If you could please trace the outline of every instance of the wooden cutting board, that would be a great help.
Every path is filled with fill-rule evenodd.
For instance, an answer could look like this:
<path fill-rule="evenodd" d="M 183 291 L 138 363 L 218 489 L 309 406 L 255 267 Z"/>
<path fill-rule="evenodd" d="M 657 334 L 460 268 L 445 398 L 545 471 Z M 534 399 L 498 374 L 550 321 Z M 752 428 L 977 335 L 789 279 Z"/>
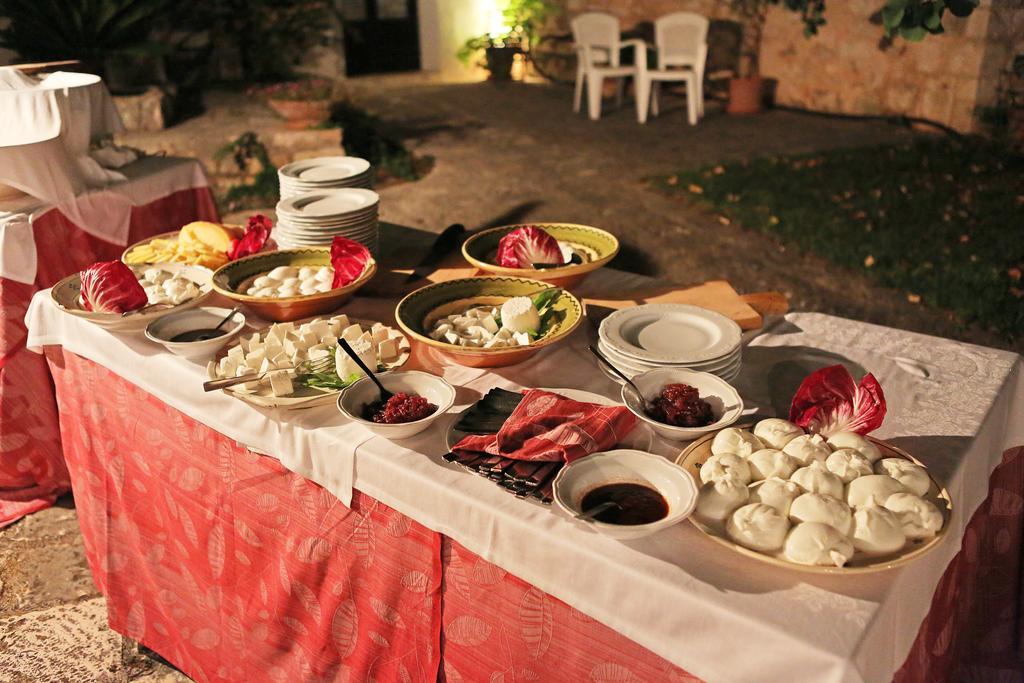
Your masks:
<path fill-rule="evenodd" d="M 670 303 L 689 304 L 718 312 L 733 320 L 744 330 L 758 329 L 763 325 L 763 318 L 726 280 L 715 280 L 691 287 L 682 288 L 670 286 L 658 286 L 647 289 L 624 293 L 621 297 L 607 298 L 586 297 L 584 301 L 588 307 L 597 307 L 611 309 L 618 309 L 648 303 Z"/>

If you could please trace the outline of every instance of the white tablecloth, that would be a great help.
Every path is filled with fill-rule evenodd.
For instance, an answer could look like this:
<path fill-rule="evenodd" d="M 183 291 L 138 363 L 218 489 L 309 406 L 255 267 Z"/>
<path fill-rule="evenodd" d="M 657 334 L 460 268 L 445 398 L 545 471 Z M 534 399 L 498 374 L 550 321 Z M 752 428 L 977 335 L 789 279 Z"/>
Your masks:
<path fill-rule="evenodd" d="M 0 203 L 0 276 L 30 285 L 35 280 L 37 257 L 31 223 L 50 210 L 59 210 L 86 233 L 115 244 L 127 245 L 132 207 L 145 205 L 179 191 L 207 187 L 208 181 L 201 163 L 194 159 L 171 157 L 146 157 L 121 168 L 128 180 L 103 188 L 85 192 L 77 197 L 71 208 L 66 204 L 56 206 L 31 197 Z"/>
<path fill-rule="evenodd" d="M 946 542 L 905 569 L 854 577 L 821 577 L 755 564 L 705 538 L 687 522 L 649 538 L 622 543 L 598 535 L 538 503 L 518 500 L 487 481 L 443 462 L 443 433 L 454 414 L 423 435 L 397 444 L 371 437 L 353 448 L 349 440 L 367 436 L 329 406 L 291 413 L 258 410 L 226 396 L 202 393 L 203 368 L 166 354 L 137 334 L 113 334 L 60 312 L 41 291 L 28 311 L 29 347 L 58 344 L 110 369 L 196 419 L 259 450 L 276 455 L 286 467 L 317 482 L 348 502 L 353 486 L 604 623 L 684 669 L 709 681 L 888 681 L 903 662 L 929 606 L 939 578 L 959 547 L 966 523 L 987 494 L 987 479 L 1004 449 L 1024 443 L 1024 394 L 1020 358 L 1014 354 L 815 314 L 793 313 L 751 342 L 739 384 L 745 398 L 770 414 L 773 403 L 784 409 L 795 386 L 808 370 L 843 359 L 850 365 L 874 372 L 886 390 L 890 413 L 878 436 L 892 439 L 921 458 L 948 487 L 956 505 Z M 460 388 L 456 412 L 493 386 L 571 386 L 614 396 L 619 389 L 599 372 L 585 351 L 589 330 L 580 329 L 567 345 L 545 351 L 529 363 L 494 371 L 447 366 L 444 376 Z M 616 273 L 603 271 L 587 282 L 607 292 Z M 661 443 L 662 453 L 679 450 Z"/>

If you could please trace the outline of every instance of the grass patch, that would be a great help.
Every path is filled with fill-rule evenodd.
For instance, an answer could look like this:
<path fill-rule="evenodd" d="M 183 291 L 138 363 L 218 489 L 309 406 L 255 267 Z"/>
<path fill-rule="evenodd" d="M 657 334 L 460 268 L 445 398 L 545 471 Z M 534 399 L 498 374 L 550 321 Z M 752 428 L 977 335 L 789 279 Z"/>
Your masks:
<path fill-rule="evenodd" d="M 881 284 L 906 291 L 909 301 L 952 310 L 963 323 L 977 323 L 1014 341 L 1024 337 L 1024 160 L 979 140 L 922 139 L 906 145 L 840 150 L 807 155 L 767 158 L 682 172 L 653 180 L 658 187 L 712 207 L 724 219 L 773 235 L 781 242 L 815 253 L 840 266 L 863 272 Z"/>

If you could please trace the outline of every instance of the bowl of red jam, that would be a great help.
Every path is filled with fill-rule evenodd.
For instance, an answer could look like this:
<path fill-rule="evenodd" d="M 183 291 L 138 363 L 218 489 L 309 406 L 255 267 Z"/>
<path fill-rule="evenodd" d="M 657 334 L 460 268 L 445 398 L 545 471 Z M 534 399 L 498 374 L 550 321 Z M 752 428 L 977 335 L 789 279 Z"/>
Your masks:
<path fill-rule="evenodd" d="M 655 432 L 664 438 L 680 441 L 694 440 L 705 434 L 722 429 L 732 424 L 741 416 L 744 405 L 739 393 L 727 382 L 714 374 L 675 368 L 658 368 L 634 376 L 633 381 L 644 395 L 642 400 L 628 384 L 622 387 L 622 400 L 628 409 L 653 428 Z"/>
<path fill-rule="evenodd" d="M 404 371 L 378 375 L 378 379 L 392 395 L 388 400 L 382 402 L 378 387 L 368 378 L 364 377 L 345 389 L 338 398 L 338 409 L 347 417 L 361 424 L 371 431 L 388 439 L 404 439 L 418 434 L 426 429 L 438 418 L 450 409 L 454 402 L 456 393 L 454 388 L 442 378 L 429 373 L 417 371 Z"/>

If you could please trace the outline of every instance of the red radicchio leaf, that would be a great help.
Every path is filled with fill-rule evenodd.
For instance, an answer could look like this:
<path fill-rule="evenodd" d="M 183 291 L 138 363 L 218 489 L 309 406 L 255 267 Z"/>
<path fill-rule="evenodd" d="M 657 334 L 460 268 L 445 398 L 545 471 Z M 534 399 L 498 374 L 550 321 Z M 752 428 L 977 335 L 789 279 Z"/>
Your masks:
<path fill-rule="evenodd" d="M 881 426 L 886 412 L 886 404 L 882 388 L 872 374 L 866 374 L 858 385 L 846 367 L 838 364 L 820 369 L 805 378 L 794 396 L 790 407 L 789 420 L 813 433 L 819 433 L 826 437 L 841 431 L 848 431 L 865 435 Z"/>
<path fill-rule="evenodd" d="M 269 237 L 272 226 L 270 219 L 261 213 L 248 217 L 245 234 L 241 237 L 233 239 L 227 255 L 229 260 L 233 261 L 259 252 L 264 246 Z"/>
<path fill-rule="evenodd" d="M 97 262 L 80 272 L 82 306 L 88 311 L 107 313 L 123 313 L 139 309 L 148 304 L 148 297 L 132 270 L 120 261 Z"/>
<path fill-rule="evenodd" d="M 343 287 L 353 282 L 362 275 L 371 256 L 369 251 L 364 245 L 341 236 L 337 236 L 332 240 L 331 251 L 331 263 L 334 270 L 333 288 Z"/>
<path fill-rule="evenodd" d="M 532 268 L 534 263 L 547 263 L 563 264 L 564 260 L 561 250 L 556 239 L 542 229 L 536 226 L 524 226 L 508 233 L 500 239 L 496 259 L 497 265 L 510 268 Z"/>

